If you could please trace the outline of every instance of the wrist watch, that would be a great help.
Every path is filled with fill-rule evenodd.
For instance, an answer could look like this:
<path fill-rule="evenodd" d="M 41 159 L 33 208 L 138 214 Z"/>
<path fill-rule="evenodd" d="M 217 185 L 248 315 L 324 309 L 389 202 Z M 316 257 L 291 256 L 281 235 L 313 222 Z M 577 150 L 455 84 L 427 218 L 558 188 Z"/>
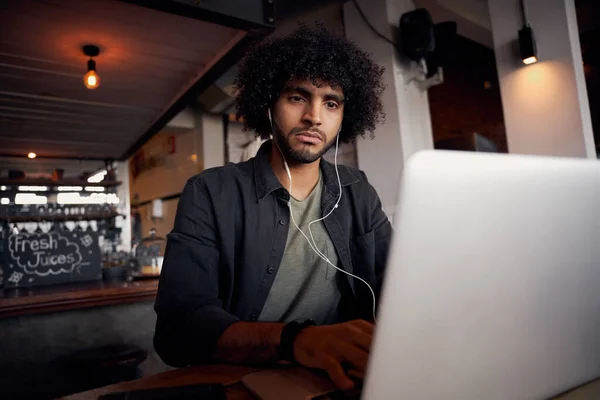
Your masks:
<path fill-rule="evenodd" d="M 280 359 L 285 361 L 296 362 L 294 355 L 294 343 L 297 336 L 302 330 L 310 326 L 314 326 L 316 325 L 315 321 L 308 319 L 301 320 L 295 320 L 290 322 L 285 325 L 282 331 L 280 339 Z"/>

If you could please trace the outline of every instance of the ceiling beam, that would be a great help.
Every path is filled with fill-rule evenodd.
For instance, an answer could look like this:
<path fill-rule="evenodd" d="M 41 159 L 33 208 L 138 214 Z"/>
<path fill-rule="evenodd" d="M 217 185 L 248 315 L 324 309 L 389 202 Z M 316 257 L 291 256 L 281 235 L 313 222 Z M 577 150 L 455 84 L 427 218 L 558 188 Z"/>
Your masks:
<path fill-rule="evenodd" d="M 199 95 L 243 57 L 248 48 L 268 34 L 271 30 L 262 30 L 248 33 L 242 33 L 234 38 L 226 48 L 216 57 L 218 61 L 211 65 L 209 65 L 207 70 L 201 72 L 199 79 L 173 102 L 166 112 L 152 124 L 152 126 L 121 156 L 120 160 L 125 160 L 129 158 L 142 147 L 145 143 L 162 129 L 172 119 L 182 110 L 190 104 L 194 104 Z"/>
<path fill-rule="evenodd" d="M 79 104 L 102 107 L 113 108 L 128 109 L 135 110 L 146 111 L 146 109 L 139 107 L 128 105 L 112 103 L 92 101 L 80 100 L 69 98 L 65 98 L 53 96 L 47 96 L 23 93 L 7 91 L 0 90 L 0 95 L 10 96 L 15 97 L 22 98 L 37 99 L 52 102 L 59 102 L 75 104 Z"/>
<path fill-rule="evenodd" d="M 225 2 L 212 2 L 210 10 L 200 1 L 195 2 L 178 0 L 120 0 L 128 3 L 186 17 L 213 23 L 219 25 L 241 30 L 272 29 L 274 21 L 268 21 L 266 15 L 274 16 L 274 1 L 264 0 L 241 0 Z M 248 17 L 243 19 L 231 14 L 231 10 L 242 11 L 247 11 L 258 4 L 261 4 L 263 11 L 261 21 L 255 18 L 251 21 Z"/>

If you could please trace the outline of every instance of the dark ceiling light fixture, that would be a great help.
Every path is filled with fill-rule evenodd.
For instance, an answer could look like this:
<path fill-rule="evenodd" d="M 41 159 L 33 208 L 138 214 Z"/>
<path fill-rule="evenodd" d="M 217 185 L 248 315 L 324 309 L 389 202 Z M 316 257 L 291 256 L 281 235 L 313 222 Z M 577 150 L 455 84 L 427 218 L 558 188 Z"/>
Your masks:
<path fill-rule="evenodd" d="M 92 57 L 98 57 L 100 50 L 96 45 L 84 45 L 82 49 L 84 54 L 90 58 L 87 63 L 87 68 L 88 72 L 83 77 L 84 84 L 87 88 L 92 90 L 97 88 L 100 83 L 100 78 L 96 72 L 96 64 Z"/>
<path fill-rule="evenodd" d="M 522 62 L 527 65 L 532 64 L 538 61 L 537 55 L 537 51 L 535 39 L 533 31 L 528 20 L 527 11 L 525 1 L 527 0 L 520 0 L 521 9 L 523 22 L 523 28 L 518 32 L 520 52 Z"/>

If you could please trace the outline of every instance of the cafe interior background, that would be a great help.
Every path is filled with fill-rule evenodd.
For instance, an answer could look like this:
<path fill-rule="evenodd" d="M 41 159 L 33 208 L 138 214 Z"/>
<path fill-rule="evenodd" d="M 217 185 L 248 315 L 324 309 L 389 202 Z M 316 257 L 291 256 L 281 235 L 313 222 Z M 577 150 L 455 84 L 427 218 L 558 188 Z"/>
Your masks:
<path fill-rule="evenodd" d="M 179 196 L 187 179 L 202 170 L 250 158 L 258 142 L 235 118 L 232 87 L 238 61 L 249 47 L 270 35 L 282 35 L 296 28 L 299 21 L 309 24 L 319 21 L 328 29 L 348 34 L 347 8 L 356 6 L 354 1 L 233 0 L 221 2 L 179 2 L 31 0 L 3 1 L 0 7 L 0 263 L 0 392 L 36 396 L 40 387 L 51 397 L 170 370 L 157 356 L 152 345 L 155 317 L 152 309 L 167 235 L 172 228 Z M 431 80 L 425 97 L 433 148 L 509 152 L 487 0 L 415 0 L 411 6 L 427 8 L 435 23 L 454 21 L 457 33 L 441 81 Z M 594 0 L 577 0 L 576 8 L 592 122 L 598 137 L 600 92 L 599 83 L 600 9 Z M 358 142 L 340 147 L 339 163 L 364 169 L 370 161 Z M 388 130 L 401 125 L 391 112 L 388 117 Z M 384 210 L 393 219 L 393 201 L 384 201 Z M 400 56 L 389 49 L 385 56 L 391 62 Z M 380 193 L 387 189 L 375 178 L 375 186 Z"/>

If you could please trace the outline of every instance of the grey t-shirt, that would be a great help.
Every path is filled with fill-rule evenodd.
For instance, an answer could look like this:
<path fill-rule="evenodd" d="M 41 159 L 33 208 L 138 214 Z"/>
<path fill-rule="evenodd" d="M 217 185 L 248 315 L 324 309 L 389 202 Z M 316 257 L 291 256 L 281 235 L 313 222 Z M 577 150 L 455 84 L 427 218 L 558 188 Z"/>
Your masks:
<path fill-rule="evenodd" d="M 290 217 L 289 232 L 283 257 L 272 287 L 260 316 L 259 321 L 287 322 L 301 318 L 311 318 L 318 324 L 329 324 L 338 322 L 338 308 L 341 296 L 339 279 L 344 275 L 319 257 L 312 249 L 307 240 L 296 227 Z M 308 228 L 309 223 L 322 217 L 321 212 L 321 199 L 323 184 L 320 176 L 319 181 L 308 197 L 301 201 L 291 198 L 291 205 L 295 221 L 310 240 L 311 238 Z M 338 258 L 331 240 L 322 221 L 311 224 L 311 230 L 317 247 L 334 265 L 338 266 Z"/>

